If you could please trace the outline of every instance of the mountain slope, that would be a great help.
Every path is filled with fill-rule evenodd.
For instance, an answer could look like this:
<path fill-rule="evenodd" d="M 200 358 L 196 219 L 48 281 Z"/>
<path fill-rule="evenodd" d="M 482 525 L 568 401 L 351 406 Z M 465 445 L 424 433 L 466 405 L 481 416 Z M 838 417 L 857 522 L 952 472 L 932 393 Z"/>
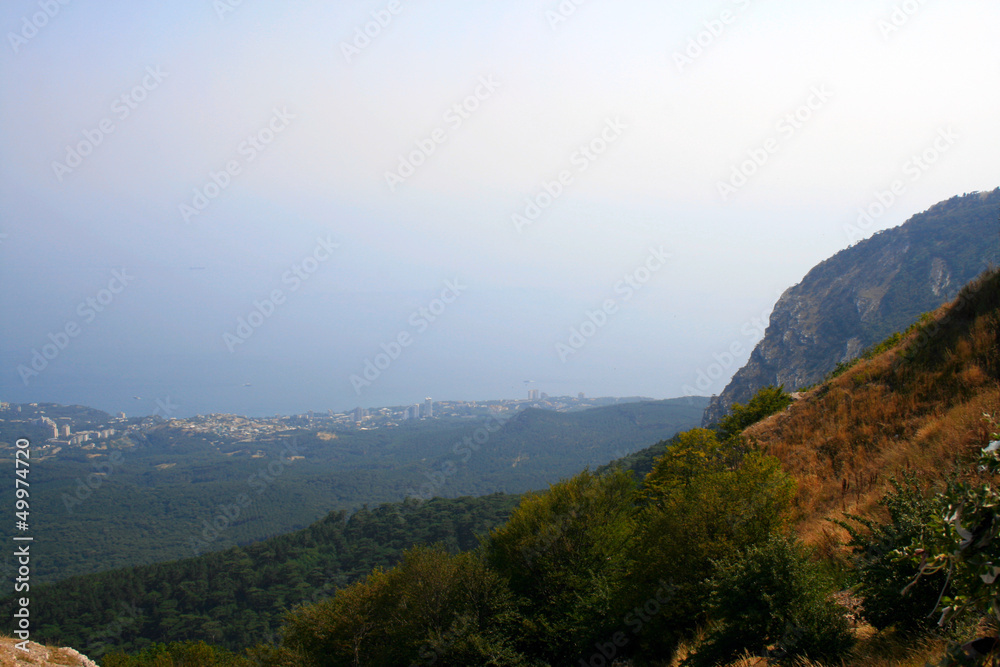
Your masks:
<path fill-rule="evenodd" d="M 79 647 L 91 656 L 100 657 L 113 647 L 135 651 L 156 642 L 202 640 L 237 650 L 274 637 L 285 611 L 297 605 L 329 597 L 338 589 L 370 573 L 376 567 L 392 567 L 411 546 L 440 544 L 454 552 L 475 548 L 479 536 L 507 519 L 520 497 L 496 494 L 479 498 L 436 499 L 423 503 L 413 501 L 384 505 L 371 511 L 363 508 L 348 519 L 343 511 L 332 513 L 308 528 L 245 547 L 238 547 L 183 560 L 70 578 L 55 584 L 32 587 L 32 615 L 39 620 L 32 637 Z M 13 598 L 0 601 L 0 611 L 13 614 Z"/>
<path fill-rule="evenodd" d="M 743 432 L 762 452 L 776 456 L 798 484 L 795 506 L 798 532 L 823 552 L 839 548 L 827 518 L 840 518 L 843 511 L 866 513 L 886 490 L 888 478 L 908 469 L 929 483 L 944 480 L 961 460 L 972 460 L 990 436 L 983 414 L 1000 415 L 1000 272 L 992 270 L 963 288 L 955 301 L 920 319 L 919 323 L 886 352 L 859 361 L 838 376 L 809 391 L 787 408 Z M 341 516 L 332 516 L 307 531 L 262 544 L 163 566 L 95 575 L 38 591 L 40 615 L 54 625 L 40 629 L 61 639 L 94 638 L 93 627 L 116 628 L 115 642 L 136 647 L 150 638 L 202 638 L 232 646 L 268 639 L 276 609 L 327 592 L 338 583 L 329 570 L 352 562 L 351 572 L 359 574 L 366 563 L 391 562 L 414 532 L 423 534 L 422 542 L 438 539 L 431 532 L 501 520 L 511 501 L 498 496 L 493 507 L 475 508 L 483 499 L 466 499 L 464 509 L 445 499 L 384 507 L 360 518 L 367 528 L 349 539 Z M 632 457 L 636 468 L 644 466 L 643 456 Z M 454 519 L 453 508 L 470 518 Z M 528 414 L 527 421 L 551 416 Z M 132 605 L 123 616 L 120 604 Z"/>
<path fill-rule="evenodd" d="M 886 490 L 888 478 L 909 470 L 928 482 L 942 481 L 960 460 L 974 460 L 983 444 L 989 441 L 990 428 L 983 415 L 1000 416 L 1000 272 L 991 271 L 964 288 L 956 300 L 924 318 L 896 346 L 873 358 L 862 360 L 842 374 L 812 390 L 783 411 L 744 431 L 762 451 L 777 456 L 798 482 L 797 506 L 800 530 L 808 538 L 819 539 L 831 529 L 825 518 L 841 518 L 843 512 L 866 513 Z"/>
<path fill-rule="evenodd" d="M 517 493 L 545 487 L 588 466 L 595 467 L 698 423 L 709 399 L 688 397 L 661 401 L 639 401 L 570 412 L 529 409 L 506 420 L 441 419 L 406 422 L 395 428 L 342 430 L 332 434 L 315 427 L 258 436 L 251 441 L 190 428 L 183 422 L 172 422 L 117 438 L 104 450 L 65 449 L 32 471 L 33 501 L 39 538 L 34 580 L 40 583 L 111 568 L 151 564 L 246 544 L 303 528 L 334 510 L 352 511 L 364 504 L 402 501 L 405 497 L 476 496 L 497 492 Z M 23 424 L 6 423 L 10 446 L 0 456 L 13 469 L 13 440 L 24 435 Z M 0 576 L 12 576 L 18 567 L 12 552 L 0 556 Z M 45 405 L 46 414 L 90 414 L 85 408 Z M 0 501 L 13 508 L 15 490 L 12 484 L 0 491 Z M 0 527 L 0 539 L 13 536 L 13 523 Z M 207 526 L 213 522 L 225 523 L 225 529 L 213 533 Z"/>
<path fill-rule="evenodd" d="M 709 399 L 704 397 L 686 397 L 674 399 L 628 403 L 576 412 L 556 412 L 548 410 L 526 409 L 502 425 L 478 450 L 458 459 L 452 454 L 434 463 L 424 474 L 424 481 L 435 477 L 440 484 L 425 484 L 416 490 L 420 493 L 431 490 L 440 495 L 451 496 L 459 489 L 479 488 L 494 492 L 520 493 L 541 488 L 576 474 L 586 467 L 594 468 L 627 455 L 647 445 L 697 425 Z M 458 468 L 448 476 L 449 461 Z"/>
<path fill-rule="evenodd" d="M 4 667 L 16 667 L 20 665 L 31 665 L 35 667 L 100 667 L 92 661 L 72 648 L 56 648 L 44 646 L 31 641 L 27 643 L 26 650 L 17 647 L 18 640 L 11 638 L 0 638 L 0 664 Z"/>
<path fill-rule="evenodd" d="M 355 513 L 348 521 L 344 512 L 334 512 L 305 529 L 248 546 L 209 553 L 196 558 L 75 577 L 37 589 L 32 600 L 44 622 L 38 636 L 82 647 L 91 655 L 101 655 L 111 646 L 135 651 L 154 641 L 202 640 L 236 649 L 270 638 L 278 628 L 283 611 L 298 604 L 323 597 L 369 573 L 373 567 L 393 566 L 406 547 L 440 543 L 453 550 L 469 550 L 478 544 L 475 536 L 504 521 L 517 503 L 519 497 L 499 494 L 477 498 L 435 499 L 422 503 L 412 499 Z M 451 438 L 446 449 L 455 463 L 452 475 L 444 475 L 436 464 L 430 468 L 442 476 L 429 490 L 443 495 L 463 487 L 463 477 L 482 475 L 484 484 L 504 480 L 503 471 L 523 467 L 519 476 L 506 475 L 522 484 L 536 477 L 544 488 L 556 473 L 565 477 L 609 459 L 619 447 L 628 451 L 695 425 L 708 400 L 704 397 L 631 403 L 571 413 L 527 409 L 505 423 L 463 463 L 451 453 Z M 0 610 L 10 607 L 10 599 L 0 602 Z"/>
<path fill-rule="evenodd" d="M 997 211 L 1000 206 L 1000 188 L 992 192 L 969 194 L 941 202 L 896 228 L 884 231 L 837 254 L 813 268 L 800 283 L 786 290 L 774 307 L 767 330 L 748 361 L 706 411 L 702 424 L 709 425 L 723 416 L 734 402 L 745 403 L 760 387 L 783 384 L 788 392 L 819 382 L 839 364 L 854 359 L 864 349 L 905 328 L 920 315 L 954 298 L 961 287 L 998 259 Z"/>

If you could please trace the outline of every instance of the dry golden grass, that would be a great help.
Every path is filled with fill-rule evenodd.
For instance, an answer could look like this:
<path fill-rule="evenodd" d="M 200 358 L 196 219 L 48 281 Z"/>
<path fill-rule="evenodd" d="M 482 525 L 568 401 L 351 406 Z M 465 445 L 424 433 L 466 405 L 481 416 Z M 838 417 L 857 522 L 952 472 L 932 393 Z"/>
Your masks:
<path fill-rule="evenodd" d="M 801 538 L 825 558 L 845 558 L 845 531 L 826 519 L 842 519 L 844 513 L 874 514 L 891 478 L 908 471 L 930 485 L 939 484 L 958 469 L 957 464 L 971 461 L 990 438 L 990 427 L 982 415 L 1000 415 L 1000 272 L 985 275 L 956 301 L 937 310 L 923 329 L 912 332 L 895 349 L 861 362 L 838 377 L 806 393 L 784 411 L 746 430 L 745 435 L 764 451 L 777 457 L 799 484 L 794 509 L 794 525 Z M 941 659 L 945 649 L 944 640 L 909 640 L 863 626 L 856 630 L 858 642 L 849 656 L 836 667 L 921 667 Z M 766 658 L 747 656 L 726 667 L 765 667 L 770 664 Z M 677 667 L 697 643 L 696 639 L 662 667 Z M 800 667 L 835 667 L 801 660 Z"/>
<path fill-rule="evenodd" d="M 990 436 L 983 415 L 1000 413 L 1000 380 L 995 373 L 999 365 L 997 311 L 974 312 L 975 306 L 964 306 L 964 313 L 951 304 L 935 312 L 937 334 L 928 338 L 919 331 L 911 333 L 899 347 L 857 365 L 840 376 L 807 393 L 786 410 L 745 431 L 761 449 L 780 458 L 786 470 L 798 480 L 799 488 L 795 504 L 796 528 L 805 541 L 828 553 L 844 536 L 826 518 L 841 518 L 844 512 L 863 514 L 872 512 L 887 488 L 887 480 L 907 470 L 930 482 L 939 482 L 954 470 L 957 461 L 972 459 Z M 979 290 L 997 290 L 1000 282 L 995 276 L 984 281 Z M 912 361 L 901 358 L 907 345 L 916 352 Z M 996 302 L 996 295 L 990 295 L 986 305 Z"/>
<path fill-rule="evenodd" d="M 826 663 L 811 661 L 803 658 L 794 662 L 795 667 L 924 667 L 928 663 L 936 663 L 944 653 L 947 644 L 942 640 L 927 638 L 915 640 L 898 638 L 890 632 L 880 633 L 866 625 L 859 627 L 856 631 L 858 642 L 849 655 L 842 662 Z M 778 664 L 764 657 L 746 655 L 741 658 L 722 667 L 773 667 Z M 692 651 L 697 642 L 682 645 L 673 660 L 663 663 L 662 667 L 679 667 Z"/>

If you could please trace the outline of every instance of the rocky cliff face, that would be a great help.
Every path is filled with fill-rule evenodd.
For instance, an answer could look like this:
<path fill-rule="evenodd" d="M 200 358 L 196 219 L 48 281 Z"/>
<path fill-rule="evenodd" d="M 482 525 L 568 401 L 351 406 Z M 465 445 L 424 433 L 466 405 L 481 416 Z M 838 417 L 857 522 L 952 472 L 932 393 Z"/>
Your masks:
<path fill-rule="evenodd" d="M 813 268 L 800 283 L 786 290 L 775 305 L 764 337 L 722 393 L 707 408 L 703 421 L 706 426 L 724 416 L 733 403 L 745 403 L 760 387 L 782 384 L 788 392 L 819 382 L 840 363 L 855 359 L 864 349 L 909 326 L 920 315 L 954 298 L 961 287 L 992 264 L 1000 262 L 1000 228 L 998 224 L 1000 188 L 988 193 L 973 193 L 941 202 L 898 227 L 881 232 L 841 252 Z"/>
<path fill-rule="evenodd" d="M 28 642 L 26 651 L 16 648 L 17 640 L 10 638 L 2 638 L 0 642 L 0 667 L 19 667 L 23 665 L 35 667 L 99 667 L 97 664 L 73 649 L 69 648 L 51 648 L 32 642 Z"/>

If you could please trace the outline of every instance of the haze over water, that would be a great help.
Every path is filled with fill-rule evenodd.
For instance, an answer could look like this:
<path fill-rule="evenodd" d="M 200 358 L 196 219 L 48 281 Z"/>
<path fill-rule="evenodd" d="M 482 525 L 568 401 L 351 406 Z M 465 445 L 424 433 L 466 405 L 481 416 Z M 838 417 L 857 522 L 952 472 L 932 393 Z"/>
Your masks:
<path fill-rule="evenodd" d="M 283 4 L 189 0 L 154 7 L 114 0 L 95 4 L 20 0 L 3 5 L 0 116 L 0 401 L 77 403 L 139 415 L 169 399 L 179 415 L 222 411 L 259 415 L 443 400 L 523 397 L 529 387 L 553 394 L 679 397 L 712 371 L 704 393 L 718 392 L 749 353 L 776 298 L 820 260 L 955 194 L 996 188 L 1000 59 L 993 30 L 1000 13 L 995 3 L 737 1 L 675 8 L 650 1 L 458 3 L 360 2 Z M 859 209 L 878 213 L 859 227 Z"/>

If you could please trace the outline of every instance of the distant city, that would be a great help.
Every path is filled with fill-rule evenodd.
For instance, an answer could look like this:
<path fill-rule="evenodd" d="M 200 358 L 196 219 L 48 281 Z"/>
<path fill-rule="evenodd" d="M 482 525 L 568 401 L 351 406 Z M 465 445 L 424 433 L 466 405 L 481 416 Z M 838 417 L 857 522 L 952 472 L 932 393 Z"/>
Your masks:
<path fill-rule="evenodd" d="M 616 397 L 588 398 L 581 392 L 575 397 L 566 396 L 552 397 L 538 390 L 528 390 L 528 399 L 503 399 L 480 401 L 435 401 L 428 396 L 423 402 L 407 406 L 398 406 L 366 409 L 360 407 L 348 412 L 335 413 L 329 410 L 326 415 L 310 412 L 286 419 L 304 420 L 308 423 L 317 420 L 331 420 L 335 425 L 358 428 L 373 428 L 399 425 L 403 422 L 424 419 L 455 419 L 485 417 L 532 408 L 544 409 L 562 412 L 587 409 L 622 403 L 656 400 L 651 398 L 641 397 L 620 398 Z"/>
<path fill-rule="evenodd" d="M 435 401 L 430 397 L 412 405 L 371 408 L 358 407 L 346 412 L 307 412 L 295 415 L 258 418 L 216 413 L 185 418 L 175 418 L 158 414 L 128 418 L 123 411 L 114 416 L 91 408 L 43 403 L 19 404 L 0 402 L 0 442 L 4 449 L 12 447 L 17 437 L 32 436 L 34 450 L 39 457 L 55 456 L 66 449 L 87 452 L 96 457 L 109 450 L 131 447 L 127 435 L 166 425 L 198 432 L 209 433 L 239 441 L 248 441 L 302 428 L 335 431 L 405 427 L 426 420 L 475 420 L 512 414 L 530 408 L 567 412 L 625 403 L 656 400 L 644 397 L 605 397 L 588 399 L 585 395 L 552 397 L 533 388 L 526 399 L 505 399 L 478 401 Z M 44 439 L 38 443 L 39 432 Z"/>

